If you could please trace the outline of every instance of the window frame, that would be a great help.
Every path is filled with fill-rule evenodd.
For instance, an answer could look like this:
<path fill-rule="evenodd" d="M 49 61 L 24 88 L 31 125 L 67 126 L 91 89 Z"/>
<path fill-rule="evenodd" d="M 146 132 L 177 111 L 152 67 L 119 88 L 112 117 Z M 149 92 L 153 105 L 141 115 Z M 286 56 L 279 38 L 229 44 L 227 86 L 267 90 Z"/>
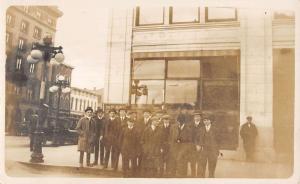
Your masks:
<path fill-rule="evenodd" d="M 33 32 L 33 37 L 37 39 L 41 39 L 42 31 L 42 29 L 36 26 L 35 25 Z"/>
<path fill-rule="evenodd" d="M 163 10 L 163 15 L 162 15 L 163 17 L 162 22 L 158 23 L 157 23 L 141 24 L 140 21 L 140 8 L 141 7 L 137 6 L 135 12 L 135 26 L 145 26 L 160 25 L 164 25 L 165 21 L 165 7 L 161 7 Z"/>
<path fill-rule="evenodd" d="M 215 22 L 233 22 L 238 20 L 237 8 L 232 7 L 205 7 L 205 21 L 206 23 Z M 235 16 L 234 18 L 230 18 L 214 19 L 209 19 L 208 14 L 208 12 L 209 8 L 234 8 L 235 10 Z"/>
<path fill-rule="evenodd" d="M 21 57 L 17 57 L 16 62 L 15 70 L 16 69 L 18 71 L 20 71 L 22 67 L 23 58 Z"/>
<path fill-rule="evenodd" d="M 170 25 L 175 24 L 199 24 L 200 22 L 200 7 L 197 7 L 197 11 L 198 11 L 197 21 L 180 21 L 174 22 L 173 19 L 173 12 L 174 14 L 173 9 L 173 7 L 171 7 L 173 6 L 169 7 L 169 23 Z"/>
<path fill-rule="evenodd" d="M 27 34 L 29 29 L 29 22 L 24 20 L 21 21 L 20 30 L 21 32 Z M 23 25 L 25 25 L 24 29 L 23 26 Z"/>
<path fill-rule="evenodd" d="M 13 14 L 9 13 L 7 13 L 6 16 L 6 25 L 11 26 L 9 27 L 14 27 L 15 20 L 15 16 Z"/>

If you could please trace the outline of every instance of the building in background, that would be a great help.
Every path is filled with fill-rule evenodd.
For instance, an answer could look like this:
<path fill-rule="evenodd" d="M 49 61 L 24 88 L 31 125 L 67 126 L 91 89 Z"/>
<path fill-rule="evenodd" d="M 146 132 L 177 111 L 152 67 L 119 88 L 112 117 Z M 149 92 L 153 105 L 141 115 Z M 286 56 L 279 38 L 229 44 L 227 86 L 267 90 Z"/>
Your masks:
<path fill-rule="evenodd" d="M 114 9 L 111 15 L 109 27 L 108 54 L 103 102 L 105 106 L 129 105 L 134 108 L 165 105 L 170 109 L 175 109 L 178 105 L 186 103 L 195 104 L 195 108 L 215 115 L 215 121 L 222 131 L 222 148 L 230 150 L 224 156 L 242 160 L 242 144 L 239 140 L 239 127 L 248 115 L 252 116 L 259 130 L 256 156 L 258 160 L 273 161 L 283 155 L 289 160 L 293 160 L 294 88 L 295 19 L 294 12 L 258 9 L 247 9 L 204 7 L 138 7 L 133 9 Z"/>
<path fill-rule="evenodd" d="M 102 91 L 104 90 L 98 89 L 99 90 L 95 89 L 91 90 L 87 89 L 81 89 L 76 87 L 72 87 L 71 90 L 71 99 L 70 103 L 71 111 L 71 118 L 73 122 L 73 124 L 76 124 L 80 117 L 81 117 L 84 115 L 84 111 L 89 105 L 95 111 L 97 108 L 102 106 Z"/>
<path fill-rule="evenodd" d="M 51 36 L 54 43 L 56 30 L 56 25 L 57 21 L 63 14 L 57 7 L 53 6 L 11 6 L 7 9 L 6 16 L 6 86 L 6 92 L 5 111 L 6 115 L 5 124 L 5 132 L 14 133 L 16 128 L 19 124 L 29 120 L 30 117 L 33 112 L 38 110 L 39 106 L 40 90 L 42 74 L 42 62 L 35 64 L 29 64 L 26 59 L 30 52 L 34 42 L 42 42 L 42 37 Z M 54 67 L 47 65 L 49 73 L 48 79 L 51 79 L 51 74 Z M 48 89 L 46 95 L 46 103 L 50 102 Z M 49 80 L 46 85 L 46 89 L 51 85 L 52 81 Z"/>

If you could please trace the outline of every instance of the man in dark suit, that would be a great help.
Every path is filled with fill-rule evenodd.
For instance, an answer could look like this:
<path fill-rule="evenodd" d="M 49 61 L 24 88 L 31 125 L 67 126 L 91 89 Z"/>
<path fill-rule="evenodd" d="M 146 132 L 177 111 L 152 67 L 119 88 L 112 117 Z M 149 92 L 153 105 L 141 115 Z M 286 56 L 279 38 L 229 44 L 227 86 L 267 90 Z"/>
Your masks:
<path fill-rule="evenodd" d="M 208 167 L 209 175 L 210 178 L 214 178 L 215 169 L 217 164 L 217 160 L 219 155 L 219 150 L 220 138 L 217 127 L 216 126 L 212 121 L 212 116 L 207 114 L 204 114 L 202 118 L 203 120 L 204 126 L 201 127 L 197 141 L 196 149 L 200 152 L 200 172 L 198 172 L 200 177 L 205 177 L 205 172 L 207 163 L 208 163 Z"/>
<path fill-rule="evenodd" d="M 95 148 L 95 157 L 93 165 L 98 165 L 99 152 L 100 150 L 100 164 L 103 165 L 104 155 L 104 149 L 103 140 L 102 142 L 104 132 L 105 124 L 105 119 L 103 111 L 101 108 L 98 108 L 96 112 L 96 114 L 94 118 L 96 123 L 96 131 Z"/>
<path fill-rule="evenodd" d="M 119 158 L 118 152 L 119 146 L 119 137 L 121 129 L 121 124 L 119 118 L 116 117 L 116 111 L 115 109 L 111 109 L 110 111 L 109 109 L 109 117 L 106 121 L 106 123 L 104 131 L 104 138 L 103 136 L 105 148 L 104 168 L 108 168 L 108 164 L 110 155 L 111 153 L 111 169 L 112 167 L 115 171 L 117 168 L 117 166 Z"/>
<path fill-rule="evenodd" d="M 137 121 L 136 126 L 137 129 L 139 133 L 139 139 L 141 140 L 144 132 L 146 128 L 150 126 L 152 122 L 151 117 L 151 110 L 147 109 L 146 108 L 143 112 L 143 118 Z M 141 141 L 140 143 L 137 150 L 138 154 L 138 166 L 139 170 L 141 170 L 143 155 L 142 146 Z"/>
<path fill-rule="evenodd" d="M 254 157 L 253 158 L 255 147 L 255 142 L 257 134 L 257 129 L 255 125 L 252 121 L 252 117 L 250 116 L 246 117 L 247 121 L 246 123 L 242 125 L 240 132 L 240 136 L 242 137 L 244 149 L 246 154 L 246 160 L 249 161 L 253 161 Z"/>
<path fill-rule="evenodd" d="M 143 151 L 142 166 L 142 176 L 145 177 L 158 177 L 159 161 L 163 152 L 163 148 L 161 138 L 162 140 L 162 136 L 161 129 L 158 125 L 159 125 L 159 118 L 157 117 L 153 117 L 151 123 L 151 125 L 147 127 L 144 131 L 141 142 L 142 144 Z"/>
<path fill-rule="evenodd" d="M 194 114 L 194 119 L 193 123 L 190 124 L 192 133 L 192 140 L 193 144 L 197 145 L 197 140 L 200 132 L 200 128 L 204 126 L 204 125 L 201 118 L 202 113 L 199 111 L 195 111 Z M 194 177 L 199 176 L 200 174 L 200 155 L 198 151 L 197 152 L 196 147 L 194 147 L 192 151 L 190 159 L 191 167 L 191 176 Z M 197 169 L 197 174 L 196 172 Z"/>
<path fill-rule="evenodd" d="M 134 124 L 134 120 L 128 117 L 127 122 L 127 126 L 123 128 L 122 132 L 120 136 L 121 149 L 122 159 L 122 165 L 124 177 L 136 177 L 137 165 L 137 154 L 136 150 L 139 142 L 139 137 L 137 129 Z M 131 169 L 129 166 L 129 162 L 131 162 Z"/>
<path fill-rule="evenodd" d="M 187 125 L 186 118 L 184 115 L 180 114 L 177 118 L 178 125 L 177 130 L 177 137 L 176 141 L 177 147 L 177 154 L 176 159 L 177 167 L 176 165 L 177 175 L 179 177 L 187 177 L 187 172 L 188 162 L 190 158 L 190 155 L 194 146 L 192 142 L 192 131 L 190 127 L 190 126 Z"/>
<path fill-rule="evenodd" d="M 127 127 L 127 119 L 126 115 L 127 113 L 127 109 L 124 107 L 123 107 L 119 109 L 119 116 L 121 124 L 121 126 L 122 128 Z"/>
<path fill-rule="evenodd" d="M 161 117 L 162 121 L 161 127 L 162 129 L 162 142 L 163 150 L 162 157 L 160 161 L 159 173 L 160 177 L 164 176 L 164 173 L 165 175 L 166 176 L 170 176 L 170 164 L 172 160 L 171 159 L 170 152 L 170 148 L 169 139 L 171 127 L 170 123 L 170 119 L 169 115 L 166 114 Z M 165 168 L 167 169 L 164 169 Z M 165 173 L 164 172 L 165 170 Z"/>

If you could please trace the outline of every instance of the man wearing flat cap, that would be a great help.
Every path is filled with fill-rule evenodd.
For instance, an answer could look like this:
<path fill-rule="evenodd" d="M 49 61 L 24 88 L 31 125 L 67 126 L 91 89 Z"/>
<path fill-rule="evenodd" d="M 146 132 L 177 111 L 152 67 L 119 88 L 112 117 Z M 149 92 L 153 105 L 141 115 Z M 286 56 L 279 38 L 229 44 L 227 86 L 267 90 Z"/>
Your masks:
<path fill-rule="evenodd" d="M 240 131 L 240 135 L 243 141 L 243 144 L 246 155 L 246 161 L 253 161 L 254 158 L 255 142 L 257 135 L 257 129 L 255 125 L 252 121 L 252 117 L 250 116 L 249 116 L 245 119 L 247 119 L 247 122 L 243 124 Z"/>
<path fill-rule="evenodd" d="M 92 117 L 93 110 L 91 107 L 87 107 L 85 110 L 85 114 L 78 122 L 76 129 L 79 135 L 78 140 L 78 150 L 80 153 L 80 167 L 83 167 L 83 161 L 84 153 L 86 153 L 86 162 L 88 167 L 92 167 L 93 165 L 90 164 L 90 154 L 93 153 L 94 153 L 94 146 L 96 135 L 96 131 L 95 133 L 96 127 L 96 123 L 94 119 Z"/>
<path fill-rule="evenodd" d="M 109 159 L 111 153 L 111 168 L 114 168 L 112 169 L 117 170 L 119 158 L 119 150 L 118 152 L 119 146 L 118 148 L 119 144 L 118 137 L 121 131 L 121 124 L 119 118 L 117 118 L 115 109 L 110 109 L 109 112 L 109 117 L 106 121 L 106 123 L 104 131 L 104 138 L 103 136 L 105 148 L 104 168 L 107 168 L 108 166 Z"/>
<path fill-rule="evenodd" d="M 200 128 L 204 126 L 203 122 L 201 117 L 202 115 L 201 111 L 195 111 L 193 114 L 194 118 L 193 122 L 190 124 L 192 133 L 192 142 L 196 145 L 197 143 L 197 139 L 199 135 L 200 131 Z M 200 174 L 200 157 L 199 153 L 196 149 L 196 147 L 194 147 L 192 151 L 190 156 L 191 170 L 191 176 L 194 177 L 199 176 Z M 197 174 L 196 172 L 197 169 Z"/>
<path fill-rule="evenodd" d="M 196 148 L 200 155 L 200 171 L 198 172 L 199 176 L 198 177 L 204 178 L 205 176 L 206 166 L 208 162 L 209 179 L 210 178 L 214 178 L 215 169 L 217 164 L 217 160 L 220 153 L 219 151 L 220 139 L 219 132 L 216 126 L 212 121 L 213 120 L 213 116 L 208 114 L 203 114 L 202 117 L 204 125 L 200 128 L 199 135 L 197 141 Z"/>

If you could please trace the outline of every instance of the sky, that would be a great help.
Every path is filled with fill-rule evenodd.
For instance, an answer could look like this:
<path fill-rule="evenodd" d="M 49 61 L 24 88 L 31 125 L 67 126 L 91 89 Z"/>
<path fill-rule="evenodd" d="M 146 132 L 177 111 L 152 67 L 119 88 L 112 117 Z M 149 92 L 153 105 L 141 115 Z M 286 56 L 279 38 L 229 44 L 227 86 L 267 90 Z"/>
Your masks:
<path fill-rule="evenodd" d="M 55 38 L 55 45 L 62 45 L 65 58 L 65 62 L 74 67 L 72 74 L 72 81 L 71 85 L 75 87 L 93 89 L 94 87 L 99 88 L 104 88 L 104 77 L 106 58 L 106 51 L 108 23 L 108 16 L 109 8 L 100 6 L 93 3 L 84 3 L 84 6 L 75 1 L 74 2 L 75 4 L 66 3 L 66 5 L 59 5 L 58 8 L 65 14 L 57 20 L 57 30 Z"/>

